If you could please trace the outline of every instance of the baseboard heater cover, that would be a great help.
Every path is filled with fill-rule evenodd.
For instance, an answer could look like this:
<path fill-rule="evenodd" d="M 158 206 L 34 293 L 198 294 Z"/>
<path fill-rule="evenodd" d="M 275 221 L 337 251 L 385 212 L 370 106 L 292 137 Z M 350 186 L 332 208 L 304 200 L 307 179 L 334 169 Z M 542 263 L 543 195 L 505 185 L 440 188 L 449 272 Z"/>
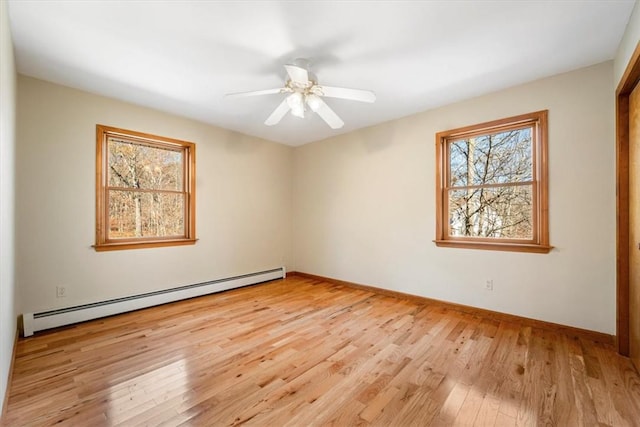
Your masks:
<path fill-rule="evenodd" d="M 127 312 L 158 305 L 246 286 L 286 277 L 286 271 L 284 267 L 275 269 L 247 274 L 184 286 L 98 302 L 36 313 L 23 313 L 23 332 L 25 337 L 32 336 L 34 332 Z"/>

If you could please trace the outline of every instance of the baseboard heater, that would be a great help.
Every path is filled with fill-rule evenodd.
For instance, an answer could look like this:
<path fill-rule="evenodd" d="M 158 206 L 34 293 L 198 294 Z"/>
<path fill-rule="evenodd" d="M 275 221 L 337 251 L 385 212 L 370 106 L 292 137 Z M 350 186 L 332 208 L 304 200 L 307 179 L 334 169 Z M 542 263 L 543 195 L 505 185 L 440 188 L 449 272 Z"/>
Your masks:
<path fill-rule="evenodd" d="M 280 268 L 221 279 L 163 290 L 70 307 L 36 313 L 23 313 L 23 332 L 25 337 L 31 336 L 34 332 L 122 313 L 190 298 L 196 297 L 286 277 L 285 267 Z"/>

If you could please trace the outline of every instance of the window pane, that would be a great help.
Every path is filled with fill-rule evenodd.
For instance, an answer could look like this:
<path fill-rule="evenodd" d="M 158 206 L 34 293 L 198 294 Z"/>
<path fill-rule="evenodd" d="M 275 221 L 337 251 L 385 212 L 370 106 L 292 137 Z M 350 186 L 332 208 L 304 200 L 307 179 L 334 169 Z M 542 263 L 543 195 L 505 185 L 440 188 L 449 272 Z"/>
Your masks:
<path fill-rule="evenodd" d="M 532 185 L 512 186 L 449 191 L 449 220 L 450 236 L 463 237 L 481 237 L 511 239 L 532 239 L 532 218 L 533 214 L 532 195 Z"/>
<path fill-rule="evenodd" d="M 109 239 L 125 238 L 181 236 L 185 235 L 184 222 L 184 195 L 172 193 L 147 193 L 110 190 L 109 195 Z"/>
<path fill-rule="evenodd" d="M 449 145 L 450 179 L 450 187 L 457 187 L 470 185 L 497 184 L 512 182 L 532 181 L 533 177 L 532 148 L 532 128 L 512 130 L 453 141 Z"/>
<path fill-rule="evenodd" d="M 149 146 L 111 137 L 108 141 L 108 150 L 109 186 L 118 187 L 183 191 L 183 156 L 181 151 L 176 151 Z"/>

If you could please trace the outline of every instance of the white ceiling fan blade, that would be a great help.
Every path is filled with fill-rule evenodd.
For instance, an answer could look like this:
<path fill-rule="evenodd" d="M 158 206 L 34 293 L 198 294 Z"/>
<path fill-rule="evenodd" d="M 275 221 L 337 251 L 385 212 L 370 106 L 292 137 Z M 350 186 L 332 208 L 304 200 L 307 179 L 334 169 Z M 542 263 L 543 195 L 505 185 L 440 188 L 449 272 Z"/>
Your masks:
<path fill-rule="evenodd" d="M 287 90 L 284 88 L 277 88 L 275 89 L 270 89 L 254 91 L 243 92 L 226 94 L 225 97 L 231 99 L 263 95 L 282 93 Z"/>
<path fill-rule="evenodd" d="M 344 123 L 337 115 L 321 98 L 317 97 L 317 100 L 313 100 L 317 103 L 317 107 L 313 110 L 333 129 L 338 129 L 343 127 Z"/>
<path fill-rule="evenodd" d="M 286 99 L 284 99 L 266 120 L 265 125 L 272 126 L 280 122 L 281 120 L 286 114 L 289 111 L 290 107 Z"/>
<path fill-rule="evenodd" d="M 285 68 L 292 82 L 296 83 L 305 87 L 309 81 L 308 71 L 301 67 L 294 65 L 284 65 Z"/>
<path fill-rule="evenodd" d="M 376 96 L 373 92 L 365 90 L 353 89 L 318 85 L 319 95 L 329 97 L 353 100 L 358 101 L 372 103 L 376 101 Z"/>

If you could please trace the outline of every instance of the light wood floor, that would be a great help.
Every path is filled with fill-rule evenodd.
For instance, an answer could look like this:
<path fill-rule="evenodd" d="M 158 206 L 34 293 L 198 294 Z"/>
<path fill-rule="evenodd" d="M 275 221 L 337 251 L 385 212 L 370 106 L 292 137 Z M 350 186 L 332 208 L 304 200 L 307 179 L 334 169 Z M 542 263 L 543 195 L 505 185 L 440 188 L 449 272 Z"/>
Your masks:
<path fill-rule="evenodd" d="M 526 425 L 589 426 L 598 425 L 623 426 L 640 425 L 640 378 L 628 359 L 618 356 L 608 344 L 457 311 L 435 304 L 424 304 L 298 277 L 282 280 L 81 324 L 19 340 L 6 420 L 12 426 L 188 425 L 193 426 L 255 425 L 259 426 L 360 425 L 466 425 L 491 426 Z"/>

